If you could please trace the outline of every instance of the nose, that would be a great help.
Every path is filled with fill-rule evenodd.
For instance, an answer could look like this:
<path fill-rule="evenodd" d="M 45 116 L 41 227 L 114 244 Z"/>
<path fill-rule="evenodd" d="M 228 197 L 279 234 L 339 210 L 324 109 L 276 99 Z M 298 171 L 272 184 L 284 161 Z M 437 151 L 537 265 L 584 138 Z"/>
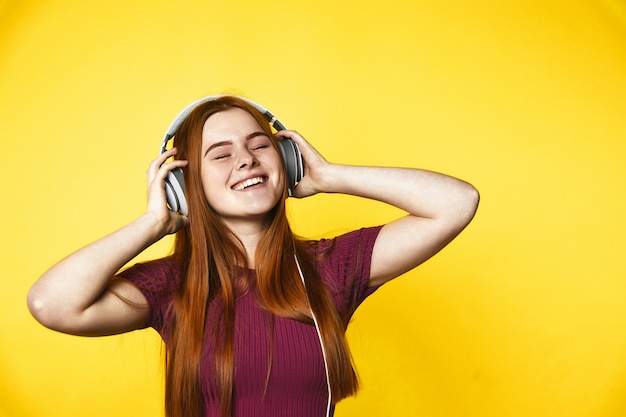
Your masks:
<path fill-rule="evenodd" d="M 246 149 L 241 151 L 238 161 L 238 165 L 237 165 L 239 170 L 254 167 L 258 165 L 258 161 L 255 157 L 249 150 Z"/>

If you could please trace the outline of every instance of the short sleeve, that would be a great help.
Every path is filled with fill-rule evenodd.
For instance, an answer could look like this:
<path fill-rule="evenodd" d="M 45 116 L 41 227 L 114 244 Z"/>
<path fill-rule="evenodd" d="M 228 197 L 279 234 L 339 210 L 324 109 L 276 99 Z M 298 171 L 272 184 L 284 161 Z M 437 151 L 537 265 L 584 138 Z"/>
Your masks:
<path fill-rule="evenodd" d="M 180 270 L 177 263 L 170 258 L 165 258 L 144 263 L 139 263 L 119 273 L 117 276 L 131 282 L 138 287 L 148 302 L 150 309 L 150 317 L 146 327 L 152 327 L 160 333 L 163 338 L 164 334 L 164 327 L 167 322 L 166 318 L 180 282 Z"/>
<path fill-rule="evenodd" d="M 341 316 L 347 320 L 364 300 L 379 287 L 368 287 L 371 265 L 372 253 L 375 242 L 382 226 L 376 227 L 364 228 L 341 235 L 331 239 L 323 239 L 318 242 L 316 249 L 316 257 L 321 260 L 316 264 L 317 270 L 330 292 L 334 302 Z"/>

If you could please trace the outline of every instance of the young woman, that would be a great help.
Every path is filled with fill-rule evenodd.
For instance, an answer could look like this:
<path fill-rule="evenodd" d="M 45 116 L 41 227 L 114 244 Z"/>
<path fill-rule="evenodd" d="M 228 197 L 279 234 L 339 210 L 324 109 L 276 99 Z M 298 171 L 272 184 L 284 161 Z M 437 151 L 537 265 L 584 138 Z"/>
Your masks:
<path fill-rule="evenodd" d="M 329 163 L 296 131 L 280 130 L 276 134 L 255 106 L 238 97 L 224 96 L 201 103 L 188 115 L 176 133 L 174 148 L 161 154 L 148 168 L 148 202 L 146 212 L 133 222 L 70 255 L 51 268 L 33 285 L 28 298 L 30 312 L 45 326 L 66 333 L 91 336 L 115 334 L 153 326 L 167 343 L 165 411 L 168 417 L 223 416 L 330 416 L 337 401 L 356 392 L 358 384 L 344 335 L 350 317 L 361 302 L 384 283 L 418 266 L 448 244 L 473 218 L 479 199 L 476 189 L 467 183 L 442 174 L 416 169 L 354 166 Z M 298 199 L 320 193 L 342 193 L 378 200 L 407 211 L 407 215 L 384 226 L 364 228 L 329 240 L 307 241 L 294 236 L 285 217 L 285 201 L 288 195 L 286 174 L 277 141 L 292 139 L 299 147 L 305 166 L 304 175 L 291 194 Z M 170 171 L 183 168 L 188 208 L 187 216 L 168 209 L 164 184 Z M 119 271 L 126 263 L 165 235 L 177 233 L 174 255 Z"/>

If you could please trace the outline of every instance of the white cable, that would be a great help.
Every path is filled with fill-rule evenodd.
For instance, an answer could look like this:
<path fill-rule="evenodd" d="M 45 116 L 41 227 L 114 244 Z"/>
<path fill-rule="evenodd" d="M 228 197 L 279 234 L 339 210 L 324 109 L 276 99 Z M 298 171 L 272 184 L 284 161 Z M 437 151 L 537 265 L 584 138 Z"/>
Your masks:
<path fill-rule="evenodd" d="M 330 412 L 332 397 L 330 381 L 326 353 L 324 345 L 320 331 L 318 322 L 316 317 L 311 307 L 310 311 L 317 332 L 321 347 L 324 363 L 326 375 L 326 379 L 328 391 L 328 399 L 326 411 L 326 417 L 330 417 Z M 304 277 L 296 254 L 294 254 L 294 260 L 295 258 L 297 268 L 302 282 L 305 289 L 305 293 L 308 300 L 308 294 L 306 290 L 306 285 Z M 311 305 L 310 300 L 309 301 L 309 305 Z"/>

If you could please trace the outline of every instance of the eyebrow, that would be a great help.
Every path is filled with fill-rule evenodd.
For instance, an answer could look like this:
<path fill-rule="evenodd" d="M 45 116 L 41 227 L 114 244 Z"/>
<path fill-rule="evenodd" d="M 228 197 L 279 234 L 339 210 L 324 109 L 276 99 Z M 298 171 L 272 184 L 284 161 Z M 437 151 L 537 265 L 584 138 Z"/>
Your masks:
<path fill-rule="evenodd" d="M 204 157 L 205 156 L 212 150 L 219 147 L 224 146 L 232 145 L 234 143 L 233 142 L 229 140 L 215 142 L 208 147 L 204 153 Z M 268 136 L 265 132 L 261 131 L 257 131 L 249 134 L 245 137 L 245 141 L 248 141 L 256 137 L 261 136 Z"/>

